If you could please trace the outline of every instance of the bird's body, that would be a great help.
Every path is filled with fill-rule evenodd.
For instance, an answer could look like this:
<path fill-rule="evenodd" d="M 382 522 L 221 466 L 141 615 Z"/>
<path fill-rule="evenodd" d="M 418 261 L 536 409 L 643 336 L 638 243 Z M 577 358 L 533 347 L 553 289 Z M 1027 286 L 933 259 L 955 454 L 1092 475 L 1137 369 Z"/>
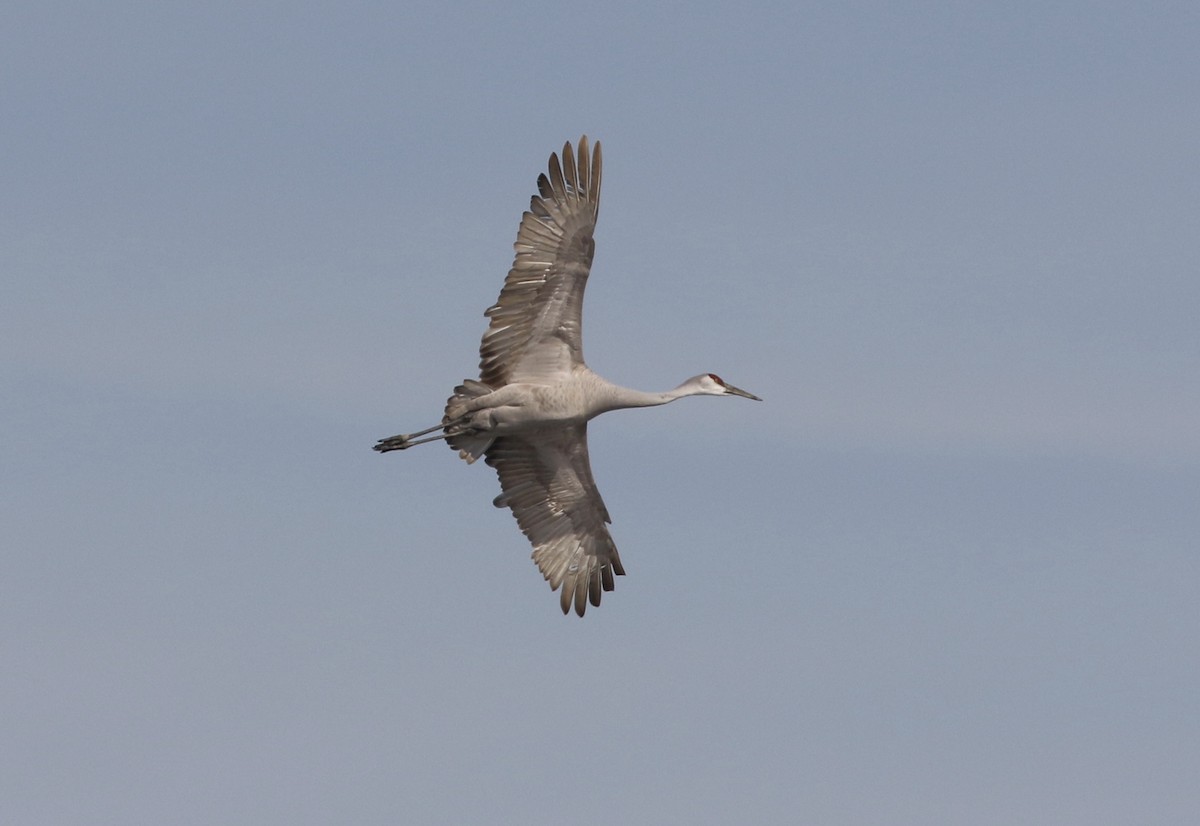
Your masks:
<path fill-rule="evenodd" d="M 542 429 L 582 424 L 600 414 L 611 410 L 661 405 L 691 393 L 688 383 L 667 392 L 644 392 L 622 387 L 609 382 L 584 366 L 573 368 L 566 376 L 551 384 L 521 383 L 509 384 L 469 399 L 454 397 L 448 405 L 446 415 L 450 420 L 466 416 L 465 429 L 497 437 Z M 477 457 L 466 456 L 472 461 Z"/>
<path fill-rule="evenodd" d="M 625 573 L 606 525 L 611 521 L 590 472 L 585 423 L 598 414 L 616 409 L 661 405 L 689 395 L 733 395 L 758 399 L 711 374 L 699 374 L 667 392 L 641 392 L 610 383 L 589 369 L 583 361 L 581 334 L 582 299 L 594 251 L 593 233 L 597 216 L 601 176 L 600 144 L 590 153 L 586 136 L 582 137 L 576 154 L 569 142 L 564 146 L 562 165 L 555 153 L 523 218 L 514 247 L 517 254 L 498 300 L 485 314 L 492 319 L 481 343 L 480 380 L 464 380 L 447 402 L 442 423 L 425 430 L 381 440 L 374 448 L 382 453 L 444 438 L 469 464 L 482 456 L 497 470 L 503 491 L 493 504 L 511 508 L 521 529 L 534 546 L 533 558 L 553 589 L 561 589 L 561 610 L 583 616 L 587 602 L 599 606 L 602 591 L 613 589 L 613 576 Z M 419 438 L 440 429 L 440 435 Z"/>

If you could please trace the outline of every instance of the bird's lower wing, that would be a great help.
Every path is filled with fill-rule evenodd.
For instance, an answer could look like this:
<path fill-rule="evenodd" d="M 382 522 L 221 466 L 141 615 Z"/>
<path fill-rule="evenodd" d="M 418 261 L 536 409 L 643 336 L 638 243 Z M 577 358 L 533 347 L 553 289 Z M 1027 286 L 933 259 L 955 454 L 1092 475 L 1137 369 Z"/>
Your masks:
<path fill-rule="evenodd" d="M 503 493 L 494 500 L 494 505 L 511 509 L 521 529 L 534 547 L 532 558 L 553 590 L 561 588 L 560 603 L 564 613 L 568 613 L 573 603 L 577 615 L 583 616 L 588 602 L 598 607 L 603 591 L 614 590 L 613 576 L 625 573 L 606 524 L 611 521 L 592 476 L 587 448 L 586 424 L 497 438 L 487 451 L 487 463 L 497 469 Z"/>

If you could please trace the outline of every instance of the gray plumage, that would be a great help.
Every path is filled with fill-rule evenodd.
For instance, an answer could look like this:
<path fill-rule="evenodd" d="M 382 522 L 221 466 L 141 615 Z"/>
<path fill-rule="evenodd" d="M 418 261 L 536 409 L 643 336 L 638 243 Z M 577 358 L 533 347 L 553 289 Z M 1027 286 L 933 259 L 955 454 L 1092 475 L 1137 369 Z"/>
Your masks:
<path fill-rule="evenodd" d="M 538 193 L 523 216 L 514 247 L 516 255 L 497 302 L 484 313 L 491 320 L 481 342 L 480 380 L 465 380 L 448 400 L 441 424 L 424 430 L 380 440 L 374 449 L 384 452 L 444 439 L 470 464 L 482 456 L 498 473 L 502 491 L 493 504 L 511 509 L 519 526 L 534 547 L 532 558 L 553 590 L 560 590 L 560 608 L 583 616 L 588 603 L 598 607 L 603 591 L 613 591 L 614 576 L 626 573 L 606 525 L 612 522 L 592 476 L 587 447 L 587 421 L 608 410 L 659 405 L 690 395 L 734 395 L 758 400 L 754 395 L 728 384 L 712 373 L 695 376 L 668 392 L 648 393 L 614 385 L 591 371 L 583 361 L 581 324 L 583 296 L 594 252 L 593 234 L 598 213 L 602 166 L 600 143 L 590 149 L 585 135 L 575 149 L 565 143 L 561 161 L 551 153 L 548 172 L 537 179 Z M 440 429 L 440 435 L 419 438 Z"/>

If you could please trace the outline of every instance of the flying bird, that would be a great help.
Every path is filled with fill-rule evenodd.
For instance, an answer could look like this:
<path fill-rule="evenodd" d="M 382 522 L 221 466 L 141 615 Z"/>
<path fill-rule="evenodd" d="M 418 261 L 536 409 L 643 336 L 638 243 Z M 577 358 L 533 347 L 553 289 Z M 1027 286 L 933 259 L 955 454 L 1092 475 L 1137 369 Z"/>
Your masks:
<path fill-rule="evenodd" d="M 383 453 L 443 439 L 470 464 L 481 457 L 498 472 L 502 493 L 493 500 L 496 507 L 509 507 L 533 549 L 532 558 L 553 590 L 560 590 L 560 609 L 583 616 L 588 602 L 599 607 L 602 593 L 614 589 L 614 575 L 626 574 L 606 524 L 612 522 L 591 473 L 587 442 L 587 421 L 602 413 L 616 409 L 656 406 L 694 395 L 731 396 L 762 400 L 710 373 L 699 374 L 664 392 L 643 392 L 612 384 L 589 369 L 583 359 L 581 329 L 582 301 L 593 257 L 602 173 L 601 145 L 582 136 L 576 151 L 568 141 L 560 157 L 552 152 L 547 173 L 538 176 L 536 193 L 522 218 L 514 247 L 516 255 L 496 303 L 484 313 L 491 321 L 481 341 L 480 379 L 465 379 L 448 400 L 440 425 L 379 440 L 374 449 Z"/>

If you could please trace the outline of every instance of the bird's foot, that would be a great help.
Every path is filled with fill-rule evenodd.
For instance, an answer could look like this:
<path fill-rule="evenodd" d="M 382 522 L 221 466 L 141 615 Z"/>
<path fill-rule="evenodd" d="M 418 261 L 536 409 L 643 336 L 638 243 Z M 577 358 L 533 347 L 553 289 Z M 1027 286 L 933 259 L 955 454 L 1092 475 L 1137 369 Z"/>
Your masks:
<path fill-rule="evenodd" d="M 411 446 L 409 436 L 403 434 L 379 440 L 373 449 L 379 452 L 387 452 L 397 450 L 404 450 Z"/>

